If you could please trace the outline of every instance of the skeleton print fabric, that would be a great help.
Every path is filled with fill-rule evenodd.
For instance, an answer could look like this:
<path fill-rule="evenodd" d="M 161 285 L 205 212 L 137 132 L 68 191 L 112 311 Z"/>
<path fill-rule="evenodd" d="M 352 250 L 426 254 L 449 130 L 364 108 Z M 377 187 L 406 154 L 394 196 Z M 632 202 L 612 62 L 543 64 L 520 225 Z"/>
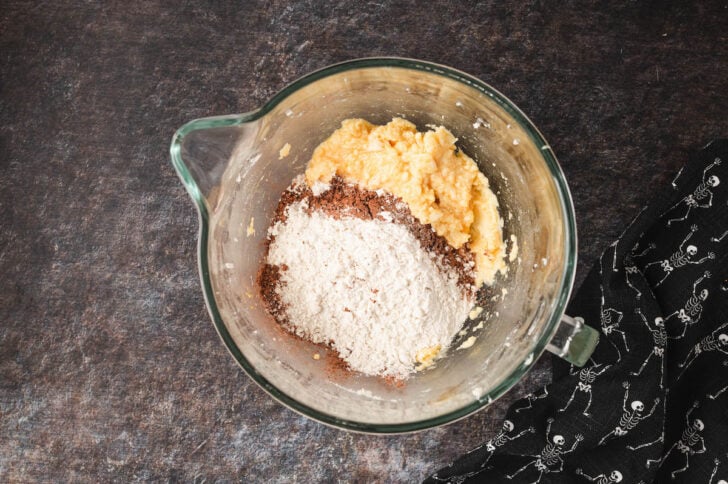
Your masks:
<path fill-rule="evenodd" d="M 554 383 L 513 404 L 500 431 L 490 440 L 428 478 L 426 482 L 549 483 L 629 483 L 678 482 L 728 484 L 728 140 L 712 143 L 695 155 L 651 205 L 643 209 L 619 239 L 607 248 L 572 301 L 567 314 L 580 317 L 600 331 L 600 341 L 591 360 L 581 369 L 554 358 Z"/>

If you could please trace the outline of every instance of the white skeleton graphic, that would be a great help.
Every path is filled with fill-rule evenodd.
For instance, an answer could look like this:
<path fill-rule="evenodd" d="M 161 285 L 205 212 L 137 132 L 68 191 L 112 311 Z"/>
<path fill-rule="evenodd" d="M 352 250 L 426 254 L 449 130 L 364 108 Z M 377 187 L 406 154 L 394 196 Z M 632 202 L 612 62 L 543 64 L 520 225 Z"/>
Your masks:
<path fill-rule="evenodd" d="M 625 277 L 626 283 L 630 288 L 636 292 L 636 298 L 639 300 L 642 294 L 633 284 L 630 277 L 640 272 L 635 263 L 635 257 L 642 257 L 657 247 L 654 243 L 650 243 L 642 252 L 638 253 L 636 252 L 637 246 L 636 244 L 625 256 L 624 261 Z M 616 273 L 616 260 L 613 265 L 613 269 Z M 615 251 L 615 260 L 616 258 L 616 249 Z"/>
<path fill-rule="evenodd" d="M 624 265 L 626 284 L 635 291 L 637 295 L 637 299 L 640 299 L 642 294 L 632 283 L 629 277 L 640 272 L 635 263 L 635 257 L 642 257 L 650 251 L 656 248 L 656 244 L 652 243 L 640 253 L 637 252 L 639 241 L 633 245 L 631 250 L 625 253 L 622 261 Z M 620 271 L 617 266 L 618 256 L 618 247 L 623 237 L 641 217 L 643 213 L 648 207 L 644 205 L 639 213 L 635 216 L 620 237 L 608 246 L 613 249 L 612 264 L 612 271 L 616 273 Z M 602 260 L 606 252 L 600 257 L 600 264 L 602 264 Z M 643 232 L 638 239 L 641 240 L 644 234 Z"/>
<path fill-rule="evenodd" d="M 621 335 L 625 348 L 625 352 L 629 351 L 625 333 L 621 330 L 618 327 L 623 318 L 623 313 L 613 308 L 605 308 L 605 300 L 603 286 L 601 286 L 602 294 L 601 300 L 600 323 L 602 331 L 606 336 L 611 336 L 612 333 L 617 333 Z M 616 343 L 609 338 L 606 339 L 614 346 L 617 353 L 617 362 L 621 361 L 621 352 Z"/>
<path fill-rule="evenodd" d="M 709 395 L 707 396 L 712 400 L 714 400 L 718 398 L 718 396 L 719 396 L 727 390 L 728 390 L 728 386 L 726 386 L 717 392 L 717 393 Z"/>
<path fill-rule="evenodd" d="M 697 260 L 693 260 L 699 249 L 693 245 L 684 246 L 698 229 L 697 225 L 692 225 L 689 232 L 679 246 L 678 250 L 672 254 L 669 258 L 651 262 L 645 265 L 645 271 L 654 266 L 659 265 L 664 273 L 663 278 L 654 287 L 660 286 L 669 276 L 676 269 L 684 267 L 689 264 L 696 265 L 701 264 L 710 259 L 714 259 L 716 255 L 712 252 L 708 252 L 706 256 Z"/>
<path fill-rule="evenodd" d="M 710 241 L 711 240 L 713 242 L 721 242 L 728 234 L 728 230 L 726 230 L 721 236 L 717 237 L 711 237 Z M 728 201 L 726 201 L 726 205 L 728 206 Z"/>
<path fill-rule="evenodd" d="M 580 434 L 575 435 L 575 440 L 572 446 L 569 450 L 563 450 L 567 440 L 561 435 L 554 435 L 551 439 L 549 436 L 554 419 L 550 417 L 547 421 L 546 438 L 546 444 L 542 450 L 538 455 L 529 455 L 535 459 L 519 469 L 511 475 L 506 475 L 507 479 L 512 480 L 515 476 L 532 466 L 539 472 L 539 478 L 531 484 L 539 483 L 545 473 L 562 472 L 564 463 L 561 456 L 573 452 L 584 437 Z"/>
<path fill-rule="evenodd" d="M 613 249 L 613 253 L 612 268 L 613 272 L 618 272 L 617 263 L 618 246 L 621 241 L 622 236 L 629 231 L 636 221 L 641 218 L 642 213 L 648 208 L 645 205 L 633 219 L 620 237 L 608 246 Z M 625 266 L 634 265 L 633 260 L 639 241 L 633 247 L 631 251 L 625 254 Z M 655 248 L 655 244 L 650 244 L 651 248 Z M 640 239 L 641 239 L 644 234 L 640 234 Z M 642 255 L 650 249 L 648 249 L 640 255 Z M 630 259 L 628 263 L 628 258 Z"/>
<path fill-rule="evenodd" d="M 715 458 L 713 462 L 714 462 L 715 466 L 711 474 L 709 483 L 707 484 L 713 484 L 713 479 L 715 478 L 718 468 L 719 467 L 721 462 L 718 458 Z M 728 484 L 725 480 L 721 479 L 714 484 Z"/>
<path fill-rule="evenodd" d="M 632 401 L 628 409 L 627 404 L 629 389 L 629 382 L 623 382 L 623 386 L 625 390 L 623 402 L 623 413 L 620 418 L 617 426 L 600 440 L 599 445 L 603 444 L 608 440 L 626 435 L 629 431 L 633 429 L 643 420 L 652 416 L 660 400 L 658 397 L 654 401 L 654 405 L 647 415 L 641 415 L 644 410 L 644 405 L 641 401 L 637 400 Z"/>
<path fill-rule="evenodd" d="M 658 365 L 660 372 L 660 388 L 664 388 L 664 366 L 663 361 L 664 357 L 664 353 L 668 338 L 665 327 L 663 318 L 659 317 L 655 318 L 654 323 L 654 328 L 650 326 L 650 325 L 646 318 L 639 307 L 635 309 L 635 313 L 639 315 L 652 336 L 654 345 L 652 350 L 644 361 L 639 370 L 635 372 L 631 372 L 631 375 L 635 376 L 639 376 L 643 371 L 652 357 L 659 358 Z"/>
<path fill-rule="evenodd" d="M 667 316 L 665 322 L 676 316 L 684 324 L 682 333 L 672 339 L 679 339 L 684 336 L 688 326 L 698 323 L 702 315 L 703 307 L 702 303 L 707 300 L 710 292 L 706 289 L 702 289 L 698 295 L 697 291 L 697 287 L 702 281 L 711 277 L 710 271 L 706 271 L 703 275 L 694 282 L 692 295 L 687 300 L 684 307 Z"/>
<path fill-rule="evenodd" d="M 582 413 L 585 416 L 591 416 L 588 412 L 592 402 L 592 385 L 597 377 L 603 374 L 612 365 L 607 365 L 598 371 L 594 368 L 601 365 L 596 365 L 592 367 L 584 367 L 579 370 L 574 366 L 570 369 L 570 373 L 572 376 L 577 374 L 577 370 L 578 370 L 579 380 L 566 404 L 559 412 L 564 412 L 571 404 L 575 398 L 577 391 L 588 394 L 588 403 Z"/>
<path fill-rule="evenodd" d="M 704 440 L 700 434 L 704 429 L 704 423 L 699 419 L 694 419 L 691 423 L 690 415 L 694 409 L 698 407 L 698 402 L 695 402 L 686 415 L 686 426 L 679 440 L 673 444 L 667 452 L 659 459 L 649 459 L 645 462 L 648 468 L 654 463 L 662 464 L 672 453 L 677 448 L 679 452 L 685 456 L 685 466 L 672 472 L 670 476 L 674 479 L 677 474 L 683 472 L 689 468 L 689 456 L 706 452 Z"/>
<path fill-rule="evenodd" d="M 720 242 L 728 235 L 728 231 L 726 231 L 719 237 L 711 237 L 711 241 L 714 242 Z"/>
<path fill-rule="evenodd" d="M 432 476 L 435 481 L 444 481 L 454 483 L 459 483 L 463 482 L 468 478 L 476 476 L 485 470 L 485 466 L 493 455 L 495 450 L 499 447 L 522 436 L 527 433 L 535 433 L 535 428 L 531 427 L 515 435 L 509 435 L 514 429 L 514 424 L 509 420 L 505 420 L 501 429 L 494 437 L 483 444 L 479 449 L 485 447 L 489 453 L 484 461 L 480 464 L 480 468 L 474 471 L 464 474 L 452 477 L 442 478 L 436 474 Z"/>
<path fill-rule="evenodd" d="M 516 439 L 527 433 L 535 433 L 535 428 L 531 427 L 513 436 L 508 434 L 514 430 L 514 424 L 509 420 L 505 420 L 501 429 L 497 435 L 485 443 L 484 445 L 488 451 L 492 452 L 496 450 L 496 448 L 503 446 L 508 442 Z"/>
<path fill-rule="evenodd" d="M 683 171 L 684 167 L 681 167 L 680 169 L 673 180 L 671 184 L 674 190 L 678 188 L 677 183 L 678 178 L 680 177 Z"/>
<path fill-rule="evenodd" d="M 714 394 L 708 394 L 708 399 L 709 397 L 712 401 L 713 400 L 717 399 L 720 395 L 728 390 L 728 386 L 726 386 Z M 728 360 L 727 360 L 723 362 L 723 366 L 728 366 Z"/>
<path fill-rule="evenodd" d="M 656 439 L 652 441 L 647 442 L 637 446 L 627 445 L 626 448 L 633 451 L 646 447 L 653 445 L 656 443 L 664 441 L 665 431 L 665 421 L 663 418 L 662 428 L 660 436 Z M 667 414 L 666 413 L 667 403 L 667 399 L 666 397 L 662 399 L 663 405 L 663 415 Z"/>
<path fill-rule="evenodd" d="M 715 158 L 714 162 L 706 167 L 703 173 L 702 181 L 695 189 L 692 194 L 687 196 L 665 212 L 668 213 L 684 203 L 686 207 L 685 214 L 681 217 L 668 220 L 667 224 L 668 228 L 674 222 L 686 220 L 693 208 L 710 208 L 712 205 L 713 194 L 710 189 L 717 187 L 720 183 L 719 178 L 714 175 L 708 176 L 707 171 L 721 163 L 720 158 Z"/>
<path fill-rule="evenodd" d="M 697 343 L 694 346 L 688 353 L 685 360 L 677 366 L 683 369 L 678 378 L 679 380 L 691 364 L 697 359 L 699 355 L 706 352 L 717 351 L 728 355 L 728 332 L 721 332 L 728 324 L 728 322 L 720 326 L 710 334 L 706 336 Z"/>
<path fill-rule="evenodd" d="M 526 406 L 521 407 L 517 409 L 515 409 L 515 413 L 519 413 L 520 411 L 532 408 L 534 401 L 548 397 L 548 389 L 544 387 L 542 395 L 529 394 L 526 398 L 527 398 L 527 402 Z"/>
<path fill-rule="evenodd" d="M 592 482 L 596 482 L 598 484 L 607 484 L 618 483 L 622 481 L 623 477 L 620 471 L 614 470 L 608 475 L 602 474 L 592 477 L 584 473 L 582 469 L 578 468 L 575 471 L 576 474 L 584 477 Z"/>
<path fill-rule="evenodd" d="M 629 351 L 625 333 L 619 329 L 619 325 L 623 318 L 623 313 L 620 311 L 610 307 L 606 307 L 603 282 L 600 286 L 601 295 L 600 316 L 600 323 L 602 332 L 608 337 L 607 339 L 613 346 L 617 353 L 617 362 L 621 361 L 621 353 L 618 347 L 609 337 L 613 333 L 620 333 L 625 347 L 625 351 Z M 600 275 L 603 281 L 603 259 L 604 253 L 600 259 Z"/>

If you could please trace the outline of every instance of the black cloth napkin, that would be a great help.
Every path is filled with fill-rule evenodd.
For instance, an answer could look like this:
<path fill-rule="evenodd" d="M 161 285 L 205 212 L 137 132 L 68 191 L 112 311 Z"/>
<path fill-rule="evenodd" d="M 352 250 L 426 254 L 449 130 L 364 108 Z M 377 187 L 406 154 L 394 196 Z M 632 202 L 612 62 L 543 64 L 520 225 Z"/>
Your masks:
<path fill-rule="evenodd" d="M 580 317 L 601 332 L 599 343 L 590 361 L 580 369 L 554 357 L 552 384 L 512 405 L 500 431 L 491 439 L 428 478 L 425 482 L 552 483 L 588 482 L 611 483 L 691 482 L 717 484 L 728 480 L 728 140 L 714 141 L 694 155 L 668 186 L 658 193 L 655 201 L 642 210 L 618 240 L 607 248 L 570 304 L 567 314 Z"/>

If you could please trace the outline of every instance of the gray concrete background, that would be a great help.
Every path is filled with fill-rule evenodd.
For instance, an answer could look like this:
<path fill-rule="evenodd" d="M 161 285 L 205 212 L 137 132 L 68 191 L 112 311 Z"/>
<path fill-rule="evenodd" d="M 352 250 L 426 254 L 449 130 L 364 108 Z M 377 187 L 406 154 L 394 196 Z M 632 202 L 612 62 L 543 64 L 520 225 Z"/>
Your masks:
<path fill-rule="evenodd" d="M 574 196 L 580 237 L 578 280 L 645 202 L 664 188 L 691 150 L 728 133 L 726 94 L 728 87 L 727 7 L 725 2 L 482 2 L 257 1 L 253 2 L 5 2 L 0 10 L 0 437 L 0 481 L 306 481 L 335 479 L 385 482 L 418 480 L 493 434 L 509 403 L 550 379 L 548 356 L 512 392 L 486 410 L 448 426 L 411 435 L 384 437 L 347 434 L 300 417 L 272 400 L 243 374 L 221 344 L 204 308 L 196 267 L 197 216 L 169 161 L 168 148 L 173 130 L 192 118 L 252 110 L 296 77 L 332 63 L 362 56 L 397 55 L 444 63 L 479 77 L 505 93 L 534 120 L 559 156 Z"/>

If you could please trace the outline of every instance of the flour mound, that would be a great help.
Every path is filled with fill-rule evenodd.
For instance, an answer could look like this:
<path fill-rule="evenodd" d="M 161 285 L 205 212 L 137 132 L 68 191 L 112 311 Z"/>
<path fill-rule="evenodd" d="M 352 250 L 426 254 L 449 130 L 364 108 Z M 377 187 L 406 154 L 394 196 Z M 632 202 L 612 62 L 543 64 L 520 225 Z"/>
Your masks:
<path fill-rule="evenodd" d="M 472 296 L 459 285 L 457 272 L 438 263 L 437 255 L 428 252 L 406 226 L 391 221 L 391 217 L 384 216 L 369 220 L 353 217 L 333 217 L 323 212 L 310 209 L 307 199 L 288 204 L 284 217 L 269 228 L 270 243 L 266 263 L 277 267 L 280 278 L 275 290 L 282 307 L 282 319 L 291 331 L 313 342 L 330 345 L 353 370 L 370 375 L 403 378 L 416 370 L 423 353 L 444 352 L 464 322 L 472 305 Z"/>

